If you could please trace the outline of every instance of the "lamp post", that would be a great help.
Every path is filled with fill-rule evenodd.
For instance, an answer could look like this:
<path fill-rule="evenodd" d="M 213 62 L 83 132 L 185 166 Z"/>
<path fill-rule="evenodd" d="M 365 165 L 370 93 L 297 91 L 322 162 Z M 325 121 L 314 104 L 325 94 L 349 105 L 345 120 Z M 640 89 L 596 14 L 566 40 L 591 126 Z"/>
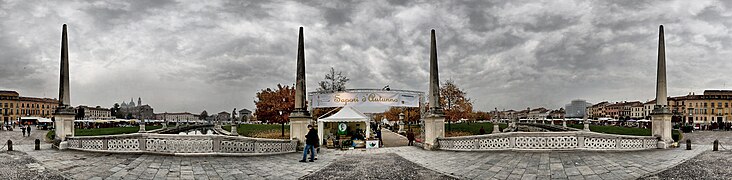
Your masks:
<path fill-rule="evenodd" d="M 399 115 L 399 128 L 398 133 L 402 133 L 404 132 L 403 128 L 404 124 L 404 117 L 405 115 L 402 111 Z"/>
<path fill-rule="evenodd" d="M 284 117 L 282 117 L 283 111 L 281 110 L 279 110 L 279 116 L 280 114 L 279 118 L 281 118 L 281 122 L 280 120 L 281 126 L 281 137 L 284 137 Z"/>

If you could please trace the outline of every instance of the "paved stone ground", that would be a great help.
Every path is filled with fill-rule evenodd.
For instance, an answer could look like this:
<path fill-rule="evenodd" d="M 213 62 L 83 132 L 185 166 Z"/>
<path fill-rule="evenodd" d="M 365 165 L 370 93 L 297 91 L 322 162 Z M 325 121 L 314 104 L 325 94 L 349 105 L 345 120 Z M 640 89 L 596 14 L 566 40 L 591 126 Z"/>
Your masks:
<path fill-rule="evenodd" d="M 691 133 L 684 133 L 684 140 L 681 141 L 685 142 L 686 139 L 690 139 L 692 140 L 692 144 L 697 144 L 712 145 L 713 141 L 718 139 L 721 145 L 732 148 L 732 131 L 695 131 Z"/>
<path fill-rule="evenodd" d="M 663 178 L 678 176 L 670 173 L 678 170 L 663 171 L 711 149 L 711 145 L 695 144 L 694 150 L 687 151 L 682 148 L 662 150 L 623 152 L 524 152 L 497 151 L 493 152 L 465 152 L 427 151 L 407 146 L 373 149 L 359 149 L 346 151 L 332 150 L 322 150 L 318 160 L 313 163 L 303 163 L 297 162 L 302 156 L 301 152 L 281 155 L 244 157 L 189 157 L 154 155 L 94 153 L 69 150 L 62 151 L 51 150 L 49 144 L 43 144 L 41 151 L 32 150 L 32 138 L 22 138 L 19 131 L 0 131 L 0 138 L 10 138 L 19 143 L 15 148 L 18 152 L 0 152 L 0 171 L 11 172 L 7 177 L 20 174 L 30 176 L 39 175 L 37 179 L 67 178 L 72 179 L 295 179 L 303 177 L 316 177 L 321 172 L 326 173 L 330 164 L 357 161 L 365 166 L 373 167 L 353 173 L 392 172 L 387 169 L 394 167 L 380 162 L 385 158 L 389 158 L 400 167 L 406 166 L 432 173 L 454 176 L 461 179 L 634 179 L 644 177 L 652 177 L 659 172 L 658 177 Z M 709 154 L 705 153 L 689 162 L 689 166 L 682 165 L 677 168 L 708 168 L 716 163 L 706 163 L 711 159 L 728 158 L 712 168 L 729 168 L 730 154 Z M 727 134 L 706 134 L 702 133 L 685 136 L 691 138 L 704 138 L 727 137 Z M 45 135 L 40 131 L 34 131 L 35 135 Z M 408 176 L 402 179 L 421 179 Z M 352 177 L 344 175 L 335 179 Z"/>
<path fill-rule="evenodd" d="M 407 138 L 384 128 L 383 130 L 382 128 L 382 140 L 384 144 L 384 147 L 394 147 L 405 146 L 409 143 L 408 142 Z"/>
<path fill-rule="evenodd" d="M 710 148 L 700 146 L 694 150 L 688 151 L 678 148 L 674 149 L 627 152 L 472 152 L 424 151 L 405 151 L 396 153 L 411 161 L 442 173 L 458 176 L 465 179 L 636 179 L 674 166 L 699 154 Z"/>
<path fill-rule="evenodd" d="M 310 180 L 323 179 L 419 179 L 423 180 L 442 179 L 457 179 L 425 168 L 421 166 L 409 161 L 394 153 L 381 153 L 377 154 L 350 155 L 340 158 L 333 163 L 314 173 L 301 178 Z"/>

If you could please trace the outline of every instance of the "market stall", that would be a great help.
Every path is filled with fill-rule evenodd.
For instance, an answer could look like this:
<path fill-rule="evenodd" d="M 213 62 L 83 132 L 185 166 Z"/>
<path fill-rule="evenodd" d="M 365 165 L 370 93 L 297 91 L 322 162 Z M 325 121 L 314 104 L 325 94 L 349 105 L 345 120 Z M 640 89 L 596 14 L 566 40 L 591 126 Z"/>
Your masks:
<path fill-rule="evenodd" d="M 369 118 L 359 111 L 350 106 L 346 106 L 334 114 L 328 117 L 319 119 L 317 120 L 318 136 L 326 141 L 330 146 L 330 143 L 339 143 L 339 140 L 352 140 L 356 146 L 364 144 L 365 140 L 370 139 L 370 127 Z M 318 142 L 322 144 L 323 140 Z"/>

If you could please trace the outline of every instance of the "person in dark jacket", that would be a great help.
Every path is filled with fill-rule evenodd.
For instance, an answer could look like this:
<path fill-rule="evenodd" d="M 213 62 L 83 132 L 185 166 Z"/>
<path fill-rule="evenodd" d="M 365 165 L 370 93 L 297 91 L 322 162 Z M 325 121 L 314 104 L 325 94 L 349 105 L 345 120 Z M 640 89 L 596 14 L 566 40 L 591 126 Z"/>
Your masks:
<path fill-rule="evenodd" d="M 305 137 L 306 139 L 306 143 L 305 147 L 303 151 L 303 158 L 298 162 L 306 162 L 306 158 L 308 153 L 309 150 L 311 154 L 309 162 L 314 162 L 314 152 L 315 154 L 314 147 L 317 143 L 318 145 L 318 136 L 316 131 L 314 130 L 312 125 L 308 125 L 309 130 Z"/>
<path fill-rule="evenodd" d="M 408 145 L 409 146 L 413 146 L 413 143 L 415 139 L 415 135 L 413 131 L 410 128 L 407 133 Z"/>
<path fill-rule="evenodd" d="M 26 127 L 27 129 L 27 133 L 29 137 L 31 134 L 31 127 L 32 126 L 28 125 Z"/>
<path fill-rule="evenodd" d="M 483 126 L 481 126 L 481 128 L 479 130 L 479 134 L 481 135 L 486 134 L 486 132 Z"/>

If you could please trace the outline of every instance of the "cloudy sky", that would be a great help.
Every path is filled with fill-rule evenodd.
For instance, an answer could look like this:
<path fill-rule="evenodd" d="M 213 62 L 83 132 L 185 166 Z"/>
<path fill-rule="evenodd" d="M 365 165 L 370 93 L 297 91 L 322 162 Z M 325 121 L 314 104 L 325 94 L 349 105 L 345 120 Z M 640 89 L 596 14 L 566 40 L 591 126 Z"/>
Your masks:
<path fill-rule="evenodd" d="M 305 27 L 307 87 L 312 92 L 330 67 L 344 71 L 350 79 L 347 88 L 380 88 L 387 85 L 394 89 L 428 91 L 429 30 L 435 28 L 437 36 L 441 80 L 453 80 L 466 91 L 478 110 L 538 107 L 559 108 L 573 99 L 582 98 L 594 103 L 600 101 L 645 100 L 654 98 L 658 36 L 658 25 L 664 24 L 666 36 L 669 94 L 673 96 L 711 89 L 732 89 L 732 33 L 732 1 L 708 0 L 644 1 L 640 0 L 596 1 L 519 0 L 515 1 L 409 1 L 387 0 L 363 1 L 162 1 L 74 1 L 0 0 L 0 89 L 15 90 L 24 96 L 57 97 L 61 30 L 62 24 L 68 24 L 72 104 L 111 106 L 115 103 L 140 97 L 158 112 L 230 111 L 234 108 L 254 109 L 253 99 L 258 90 L 282 84 L 294 84 L 298 26 Z"/>

